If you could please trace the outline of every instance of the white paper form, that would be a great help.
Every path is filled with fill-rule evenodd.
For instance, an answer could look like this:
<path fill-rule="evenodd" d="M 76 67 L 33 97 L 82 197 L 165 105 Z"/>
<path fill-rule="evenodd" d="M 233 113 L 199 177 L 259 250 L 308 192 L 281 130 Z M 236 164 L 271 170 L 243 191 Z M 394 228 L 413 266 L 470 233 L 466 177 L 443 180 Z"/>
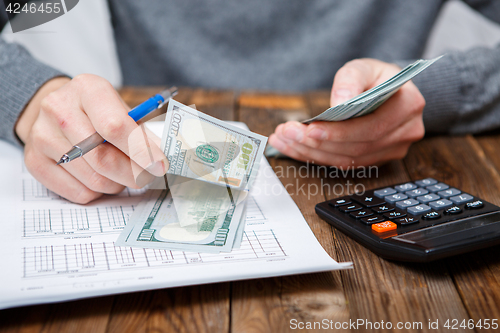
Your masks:
<path fill-rule="evenodd" d="M 260 171 L 248 204 L 245 234 L 240 248 L 229 253 L 214 254 L 121 247 L 114 246 L 114 242 L 142 197 L 142 191 L 127 190 L 116 196 L 107 196 L 87 205 L 72 204 L 46 189 L 27 172 L 22 162 L 22 151 L 4 142 L 0 142 L 0 228 L 2 240 L 0 244 L 0 309 L 23 305 L 54 302 L 96 296 L 153 289 L 246 279 L 342 269 L 352 267 L 351 263 L 338 263 L 332 260 L 317 241 L 297 207 L 284 188 L 265 159 L 261 163 Z"/>

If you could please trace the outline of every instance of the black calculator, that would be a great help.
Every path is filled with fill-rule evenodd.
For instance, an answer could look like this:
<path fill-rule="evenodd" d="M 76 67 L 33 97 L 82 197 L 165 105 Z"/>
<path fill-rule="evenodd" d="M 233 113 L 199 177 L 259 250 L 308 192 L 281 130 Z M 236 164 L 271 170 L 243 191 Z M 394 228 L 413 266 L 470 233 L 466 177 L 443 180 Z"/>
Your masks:
<path fill-rule="evenodd" d="M 392 260 L 415 262 L 427 262 L 491 246 L 500 243 L 500 208 L 479 198 L 431 178 L 416 181 L 368 191 L 327 201 L 316 205 L 316 212 L 320 217 L 380 256 Z"/>

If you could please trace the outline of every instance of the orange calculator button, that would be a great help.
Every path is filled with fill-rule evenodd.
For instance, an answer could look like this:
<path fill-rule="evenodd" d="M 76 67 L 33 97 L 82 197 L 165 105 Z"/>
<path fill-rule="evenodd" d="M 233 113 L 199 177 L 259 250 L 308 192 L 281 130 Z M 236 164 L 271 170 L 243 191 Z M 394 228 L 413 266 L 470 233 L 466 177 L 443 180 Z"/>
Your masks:
<path fill-rule="evenodd" d="M 397 224 L 394 223 L 389 221 L 387 221 L 378 223 L 372 225 L 372 229 L 377 232 L 380 233 L 397 229 Z"/>

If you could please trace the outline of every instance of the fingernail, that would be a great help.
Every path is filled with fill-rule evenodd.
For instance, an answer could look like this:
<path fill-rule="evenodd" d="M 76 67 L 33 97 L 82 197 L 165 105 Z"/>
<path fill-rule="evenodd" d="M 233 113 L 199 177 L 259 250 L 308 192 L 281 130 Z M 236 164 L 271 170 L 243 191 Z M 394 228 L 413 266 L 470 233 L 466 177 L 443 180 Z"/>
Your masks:
<path fill-rule="evenodd" d="M 327 136 L 327 135 L 326 131 L 323 130 L 318 128 L 314 128 L 308 133 L 308 137 L 315 139 L 321 140 L 325 140 Z"/>
<path fill-rule="evenodd" d="M 302 140 L 303 136 L 303 135 L 302 131 L 297 128 L 291 127 L 293 128 L 289 128 L 285 129 L 284 134 L 285 137 L 291 140 L 297 141 L 299 142 Z"/>

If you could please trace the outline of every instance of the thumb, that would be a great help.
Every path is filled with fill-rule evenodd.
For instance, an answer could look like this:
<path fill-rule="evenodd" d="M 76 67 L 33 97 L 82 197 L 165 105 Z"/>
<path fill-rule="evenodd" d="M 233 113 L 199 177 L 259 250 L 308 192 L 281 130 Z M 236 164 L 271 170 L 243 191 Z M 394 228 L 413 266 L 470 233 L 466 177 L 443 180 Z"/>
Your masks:
<path fill-rule="evenodd" d="M 348 100 L 358 95 L 367 89 L 373 81 L 373 68 L 368 61 L 361 59 L 357 59 L 347 63 L 337 71 L 333 83 L 331 95 L 331 106 L 335 106 Z"/>

